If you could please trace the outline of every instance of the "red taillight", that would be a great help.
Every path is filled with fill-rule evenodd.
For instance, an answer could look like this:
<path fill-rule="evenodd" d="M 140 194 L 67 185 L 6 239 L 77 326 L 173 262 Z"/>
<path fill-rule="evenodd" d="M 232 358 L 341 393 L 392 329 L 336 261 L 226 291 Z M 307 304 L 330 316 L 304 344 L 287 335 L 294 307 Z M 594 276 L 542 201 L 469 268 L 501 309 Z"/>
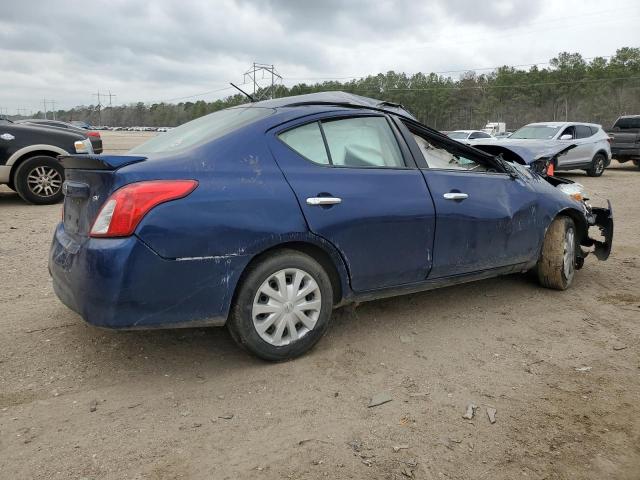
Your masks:
<path fill-rule="evenodd" d="M 197 187 L 198 182 L 194 180 L 159 180 L 155 181 L 145 181 L 133 183 L 120 188 L 112 194 L 102 207 L 91 229 L 90 237 L 123 237 L 130 236 L 144 216 L 153 208 L 159 204 L 182 198 L 190 194 Z"/>
<path fill-rule="evenodd" d="M 101 137 L 99 132 L 97 131 L 89 131 L 88 133 L 87 131 L 87 136 L 90 137 L 95 137 L 99 138 Z"/>

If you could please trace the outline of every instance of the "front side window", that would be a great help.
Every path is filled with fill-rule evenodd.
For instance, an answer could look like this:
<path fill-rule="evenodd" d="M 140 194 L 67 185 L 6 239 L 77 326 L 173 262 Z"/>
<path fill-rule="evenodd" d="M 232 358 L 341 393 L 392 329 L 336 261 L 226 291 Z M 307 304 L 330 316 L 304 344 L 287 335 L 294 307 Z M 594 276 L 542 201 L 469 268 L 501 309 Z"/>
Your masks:
<path fill-rule="evenodd" d="M 320 122 L 316 122 L 297 127 L 279 134 L 279 138 L 292 149 L 313 162 L 319 164 L 346 167 L 401 168 L 405 167 L 403 157 L 395 136 L 386 118 L 382 117 L 357 117 L 355 118 L 333 119 Z"/>
<path fill-rule="evenodd" d="M 434 145 L 424 138 L 418 135 L 412 134 L 430 169 L 464 170 L 471 171 L 477 171 L 481 172 L 487 170 L 484 166 L 471 159 L 452 153 L 445 149 L 438 146 Z"/>

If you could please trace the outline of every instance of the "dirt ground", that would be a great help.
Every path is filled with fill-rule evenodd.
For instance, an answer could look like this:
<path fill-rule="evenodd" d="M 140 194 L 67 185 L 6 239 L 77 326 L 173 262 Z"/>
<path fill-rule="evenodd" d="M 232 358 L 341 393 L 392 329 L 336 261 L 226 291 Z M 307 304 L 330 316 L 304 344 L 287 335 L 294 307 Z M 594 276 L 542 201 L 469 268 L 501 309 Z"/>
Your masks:
<path fill-rule="evenodd" d="M 224 328 L 120 333 L 90 327 L 55 298 L 47 271 L 47 253 L 54 226 L 60 217 L 60 206 L 40 207 L 25 205 L 8 189 L 0 190 L 0 476 L 5 479 L 234 479 L 327 478 L 436 479 L 640 479 L 640 218 L 638 213 L 639 169 L 615 163 L 600 179 L 578 173 L 565 175 L 582 182 L 594 195 L 594 204 L 610 197 L 615 211 L 616 230 L 613 254 L 607 263 L 590 257 L 568 292 L 541 289 L 527 276 L 517 275 L 386 300 L 337 311 L 327 335 L 310 354 L 289 363 L 270 364 L 251 358 L 236 347 Z M 145 134 L 104 134 L 106 148 L 119 149 L 140 140 Z M 370 398 L 379 393 L 389 394 L 393 401 L 368 409 Z M 479 406 L 472 421 L 462 417 L 470 401 Z M 489 423 L 487 408 L 497 409 L 495 424 Z"/>

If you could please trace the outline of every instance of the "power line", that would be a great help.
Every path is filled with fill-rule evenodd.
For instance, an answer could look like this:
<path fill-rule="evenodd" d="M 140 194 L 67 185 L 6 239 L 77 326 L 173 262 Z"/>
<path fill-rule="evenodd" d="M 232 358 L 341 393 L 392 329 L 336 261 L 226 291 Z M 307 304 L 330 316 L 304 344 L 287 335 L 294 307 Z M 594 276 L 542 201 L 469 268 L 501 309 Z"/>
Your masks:
<path fill-rule="evenodd" d="M 551 60 L 546 62 L 540 62 L 524 64 L 508 65 L 503 65 L 491 67 L 482 67 L 464 68 L 456 70 L 449 70 L 429 72 L 425 75 L 437 74 L 438 75 L 456 73 L 464 73 L 472 71 L 490 71 L 499 69 L 504 67 L 513 68 L 519 68 L 536 66 L 541 65 L 551 65 Z M 356 75 L 341 77 L 337 76 L 333 77 L 285 77 L 289 80 L 338 80 L 359 79 L 369 77 L 374 77 L 378 75 L 385 75 L 383 74 L 378 74 L 374 75 L 370 74 L 364 75 Z M 598 58 L 612 58 L 614 55 L 602 56 L 584 57 L 583 60 L 586 61 L 592 60 Z"/>

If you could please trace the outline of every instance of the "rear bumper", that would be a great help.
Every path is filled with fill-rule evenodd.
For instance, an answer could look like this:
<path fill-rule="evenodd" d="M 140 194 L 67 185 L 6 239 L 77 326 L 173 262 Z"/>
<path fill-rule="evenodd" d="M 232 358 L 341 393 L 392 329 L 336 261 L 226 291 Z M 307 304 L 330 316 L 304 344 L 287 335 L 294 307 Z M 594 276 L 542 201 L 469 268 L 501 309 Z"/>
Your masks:
<path fill-rule="evenodd" d="M 163 259 L 135 236 L 121 239 L 85 239 L 80 245 L 65 233 L 63 226 L 59 224 L 54 235 L 49 256 L 49 267 L 55 293 L 64 304 L 81 315 L 86 322 L 97 326 L 118 329 L 168 328 L 223 325 L 227 318 L 234 289 L 240 275 L 249 260 L 246 256 L 213 257 L 175 260 Z"/>
<path fill-rule="evenodd" d="M 625 147 L 618 147 L 612 146 L 611 151 L 612 157 L 619 159 L 628 160 L 632 158 L 640 158 L 640 147 L 635 146 Z"/>

